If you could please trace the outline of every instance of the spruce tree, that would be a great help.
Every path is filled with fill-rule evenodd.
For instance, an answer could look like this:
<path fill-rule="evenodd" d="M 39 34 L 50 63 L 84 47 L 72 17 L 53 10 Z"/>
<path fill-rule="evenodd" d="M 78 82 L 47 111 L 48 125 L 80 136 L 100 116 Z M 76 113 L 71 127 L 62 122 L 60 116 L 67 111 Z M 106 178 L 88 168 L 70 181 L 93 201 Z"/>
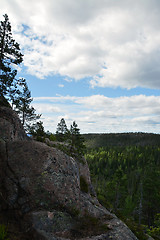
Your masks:
<path fill-rule="evenodd" d="M 7 14 L 5 14 L 4 17 L 4 21 L 0 21 L 0 95 L 4 95 L 9 96 L 13 90 L 15 83 L 14 84 L 16 73 L 17 75 L 17 70 L 12 67 L 18 65 L 23 61 L 23 55 L 21 54 L 19 44 L 13 39 L 11 29 L 11 25 Z"/>
<path fill-rule="evenodd" d="M 63 117 L 59 123 L 58 122 L 56 133 L 56 137 L 58 141 L 65 141 L 67 139 L 68 131 L 66 123 Z"/>
<path fill-rule="evenodd" d="M 76 151 L 81 157 L 84 153 L 86 148 L 84 144 L 84 140 L 80 133 L 80 128 L 79 130 L 78 126 L 74 120 L 73 123 L 70 128 L 70 137 L 72 149 L 74 149 L 74 151 Z"/>

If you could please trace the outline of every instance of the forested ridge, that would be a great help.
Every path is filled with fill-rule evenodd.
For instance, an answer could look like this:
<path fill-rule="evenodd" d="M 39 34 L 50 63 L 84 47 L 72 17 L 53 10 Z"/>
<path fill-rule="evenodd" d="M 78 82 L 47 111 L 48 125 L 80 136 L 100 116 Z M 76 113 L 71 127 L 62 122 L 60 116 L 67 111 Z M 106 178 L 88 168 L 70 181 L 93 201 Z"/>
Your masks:
<path fill-rule="evenodd" d="M 144 146 L 149 145 L 156 146 L 160 146 L 160 134 L 148 133 L 138 132 L 136 133 L 131 132 L 127 133 L 110 133 L 92 134 L 83 134 L 87 148 L 93 148 L 111 146 L 130 146 L 134 145 L 139 146 Z"/>
<path fill-rule="evenodd" d="M 93 183 L 97 193 L 99 201 L 106 207 L 116 214 L 129 224 L 133 231 L 139 231 L 138 235 L 139 239 L 145 239 L 145 236 L 141 236 L 140 231 L 149 233 L 156 239 L 160 239 L 160 141 L 159 143 L 160 135 L 156 134 L 134 133 L 126 134 L 96 134 L 82 135 L 85 137 L 87 148 L 87 152 L 85 156 L 89 165 L 90 170 Z"/>

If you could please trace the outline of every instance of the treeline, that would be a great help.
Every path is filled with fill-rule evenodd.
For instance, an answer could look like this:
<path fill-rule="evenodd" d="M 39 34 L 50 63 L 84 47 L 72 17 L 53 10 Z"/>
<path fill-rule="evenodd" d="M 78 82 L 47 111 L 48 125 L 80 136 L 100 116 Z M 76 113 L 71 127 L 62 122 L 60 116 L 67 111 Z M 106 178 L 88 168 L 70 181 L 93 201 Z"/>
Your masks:
<path fill-rule="evenodd" d="M 83 134 L 87 148 L 95 148 L 104 147 L 109 146 L 107 147 L 120 146 L 134 146 L 132 145 L 143 146 L 149 145 L 156 146 L 160 146 L 160 134 L 147 133 L 139 132 L 135 133 L 131 132 L 127 133 L 113 133 L 93 134 Z"/>
<path fill-rule="evenodd" d="M 34 138 L 39 141 L 43 142 L 47 142 L 46 139 L 49 139 L 52 143 L 51 145 L 56 147 L 68 154 L 74 157 L 81 159 L 84 154 L 86 150 L 86 147 L 84 143 L 84 139 L 81 134 L 77 124 L 74 120 L 69 129 L 68 128 L 64 118 L 63 117 L 57 125 L 56 133 L 52 133 L 48 131 L 46 132 L 45 132 L 42 121 L 40 121 L 34 124 L 30 127 L 29 132 L 33 138 Z"/>
<path fill-rule="evenodd" d="M 85 152 L 86 148 L 84 144 L 84 139 L 80 133 L 80 129 L 79 129 L 77 124 L 74 120 L 73 122 L 74 123 L 70 125 L 70 129 L 69 130 L 64 119 L 63 117 L 59 123 L 58 123 L 56 132 L 55 136 L 57 140 L 61 142 L 65 142 L 70 145 L 71 149 L 71 151 L 77 151 L 75 152 L 81 156 L 83 156 Z"/>
<path fill-rule="evenodd" d="M 156 229 L 160 237 L 160 163 L 160 147 L 148 146 L 125 146 L 123 147 L 102 147 L 97 149 L 90 149 L 85 156 L 89 166 L 93 183 L 97 192 L 98 198 L 102 204 L 115 213 L 123 219 L 127 219 L 134 220 L 139 225 L 146 225 L 149 232 Z"/>

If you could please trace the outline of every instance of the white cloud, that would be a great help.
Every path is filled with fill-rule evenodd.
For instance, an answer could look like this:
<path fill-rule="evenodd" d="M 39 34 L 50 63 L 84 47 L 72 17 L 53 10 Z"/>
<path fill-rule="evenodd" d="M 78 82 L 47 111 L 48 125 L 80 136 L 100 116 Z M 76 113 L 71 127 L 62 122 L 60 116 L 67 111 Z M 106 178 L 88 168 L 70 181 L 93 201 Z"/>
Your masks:
<path fill-rule="evenodd" d="M 79 1 L 71 0 L 46 0 L 48 1 L 40 0 L 1 0 L 0 16 L 8 12 L 13 28 L 15 37 L 22 47 L 24 54 L 24 64 L 27 68 L 29 73 L 41 78 L 57 73 L 69 78 L 80 79 L 86 77 L 92 77 L 91 86 L 94 87 L 98 86 L 103 87 L 115 87 L 120 86 L 124 88 L 133 88 L 138 86 L 152 88 L 160 88 L 160 72 L 159 68 L 160 56 L 160 33 L 159 29 L 160 15 L 159 16 L 160 5 L 159 0 L 137 0 L 133 1 L 129 0 L 117 0 L 113 1 L 107 0 L 83 0 Z M 22 34 L 22 24 L 26 25 L 30 28 L 24 28 Z"/>
<path fill-rule="evenodd" d="M 52 97 L 48 97 L 34 98 L 34 105 L 39 112 L 43 114 L 45 127 L 54 133 L 58 123 L 62 117 L 65 118 L 69 128 L 71 123 L 75 120 L 78 124 L 82 132 L 132 132 L 136 131 L 141 132 L 154 132 L 159 133 L 160 125 L 160 107 L 160 96 L 151 96 L 139 95 L 128 97 L 109 98 L 102 95 L 95 95 L 88 97 L 62 96 Z M 48 123 L 51 121 L 51 124 Z"/>
<path fill-rule="evenodd" d="M 63 88 L 65 86 L 62 84 L 57 85 L 61 88 Z"/>
<path fill-rule="evenodd" d="M 38 103 L 34 103 L 34 107 L 38 113 L 42 113 L 43 111 L 43 114 L 50 113 L 58 113 L 62 112 L 61 108 L 57 106 L 54 106 L 50 104 L 42 103 L 36 104 Z"/>

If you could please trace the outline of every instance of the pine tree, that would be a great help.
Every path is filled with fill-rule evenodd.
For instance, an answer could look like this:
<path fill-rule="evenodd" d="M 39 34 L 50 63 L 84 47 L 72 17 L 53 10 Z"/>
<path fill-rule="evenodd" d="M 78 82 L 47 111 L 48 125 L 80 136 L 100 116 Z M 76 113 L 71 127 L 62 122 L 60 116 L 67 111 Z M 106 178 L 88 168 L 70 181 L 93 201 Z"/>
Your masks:
<path fill-rule="evenodd" d="M 38 140 L 43 141 L 44 137 L 45 139 L 46 134 L 44 130 L 43 122 L 42 121 L 38 121 L 40 122 L 37 122 L 34 124 L 30 126 L 29 127 L 28 133 L 32 135 L 32 136 Z"/>
<path fill-rule="evenodd" d="M 23 60 L 23 55 L 21 54 L 19 44 L 13 39 L 11 29 L 11 25 L 7 14 L 5 14 L 4 17 L 4 21 L 0 21 L 0 95 L 6 95 L 10 96 L 11 92 L 13 89 L 15 85 L 14 81 L 16 81 L 15 79 L 16 73 L 17 75 L 17 70 L 13 69 L 13 66 L 19 65 Z"/>
<path fill-rule="evenodd" d="M 16 97 L 13 101 L 14 104 L 16 108 L 17 113 L 18 113 L 22 123 L 26 128 L 29 127 L 29 122 L 39 119 L 42 116 L 40 115 L 35 113 L 35 110 L 33 106 L 30 106 L 30 105 L 33 100 L 31 97 L 31 93 L 28 88 L 28 86 L 25 79 L 21 79 L 18 83 L 21 89 L 23 90 L 18 89 L 17 92 L 18 93 Z"/>
<path fill-rule="evenodd" d="M 61 141 L 65 141 L 67 139 L 68 131 L 66 123 L 63 117 L 59 123 L 58 123 L 56 132 L 56 136 L 57 140 Z"/>
<path fill-rule="evenodd" d="M 81 156 L 84 154 L 85 150 L 86 149 L 84 144 L 84 140 L 80 133 L 80 128 L 79 130 L 78 126 L 75 121 L 74 121 L 70 128 L 70 134 L 71 146 L 74 150 L 75 151 Z"/>

